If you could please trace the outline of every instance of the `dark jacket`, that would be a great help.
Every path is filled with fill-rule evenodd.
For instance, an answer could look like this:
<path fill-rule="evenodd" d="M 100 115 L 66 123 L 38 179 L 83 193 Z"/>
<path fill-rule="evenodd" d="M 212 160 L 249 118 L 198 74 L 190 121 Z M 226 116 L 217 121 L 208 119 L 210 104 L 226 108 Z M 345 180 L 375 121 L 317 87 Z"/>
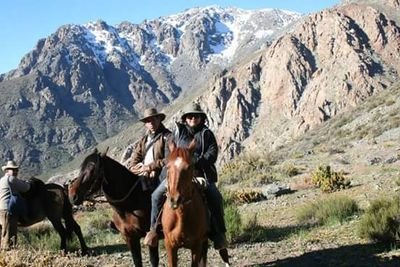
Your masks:
<path fill-rule="evenodd" d="M 195 167 L 195 175 L 198 176 L 204 177 L 210 182 L 217 182 L 217 173 L 215 163 L 217 159 L 218 153 L 218 147 L 215 136 L 211 130 L 204 124 L 194 129 L 184 124 L 176 122 L 177 126 L 173 135 L 173 138 L 178 147 L 184 147 L 188 145 L 194 137 L 196 141 L 196 148 L 194 152 L 193 159 L 193 163 Z"/>
<path fill-rule="evenodd" d="M 166 158 L 168 155 L 168 141 L 171 135 L 171 131 L 161 124 L 159 129 L 152 137 L 149 132 L 139 140 L 127 164 L 126 164 L 128 169 L 143 161 L 145 157 L 146 153 L 146 143 L 148 138 L 155 137 L 159 136 L 153 145 L 153 152 L 154 160 L 149 166 L 151 171 L 156 171 L 156 177 L 158 177 L 162 169 L 166 164 L 167 160 Z M 158 136 L 159 132 L 161 134 Z"/>

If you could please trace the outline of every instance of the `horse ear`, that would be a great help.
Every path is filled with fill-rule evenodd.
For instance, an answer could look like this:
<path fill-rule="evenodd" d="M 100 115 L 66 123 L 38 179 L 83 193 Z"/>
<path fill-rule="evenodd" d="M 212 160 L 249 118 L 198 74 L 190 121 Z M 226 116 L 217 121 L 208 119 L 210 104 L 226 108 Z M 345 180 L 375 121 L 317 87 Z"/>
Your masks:
<path fill-rule="evenodd" d="M 109 147 L 107 147 L 105 151 L 100 154 L 101 157 L 105 157 L 109 149 Z"/>
<path fill-rule="evenodd" d="M 194 139 L 193 138 L 188 147 L 189 152 L 192 154 L 194 151 L 196 147 L 196 140 Z"/>
<path fill-rule="evenodd" d="M 93 153 L 93 154 L 97 154 L 98 152 L 97 146 L 96 148 L 95 146 Z"/>
<path fill-rule="evenodd" d="M 170 152 L 174 151 L 176 149 L 176 145 L 174 141 L 172 140 L 171 139 L 168 143 L 168 147 Z"/>

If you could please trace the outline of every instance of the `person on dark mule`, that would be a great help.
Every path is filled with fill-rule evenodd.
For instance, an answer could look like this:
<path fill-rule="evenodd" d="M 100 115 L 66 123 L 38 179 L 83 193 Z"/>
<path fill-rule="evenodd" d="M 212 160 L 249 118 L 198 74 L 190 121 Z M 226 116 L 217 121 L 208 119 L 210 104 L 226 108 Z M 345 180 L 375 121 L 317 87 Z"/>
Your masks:
<path fill-rule="evenodd" d="M 6 173 L 0 180 L 0 222 L 1 230 L 0 243 L 1 249 L 6 250 L 11 248 L 17 244 L 17 236 L 18 220 L 26 215 L 26 204 L 23 198 L 18 194 L 27 192 L 30 190 L 31 186 L 29 182 L 18 178 L 19 166 L 13 160 L 9 160 L 1 169 Z M 19 198 L 18 202 L 18 207 L 13 205 L 17 205 L 13 200 Z"/>
<path fill-rule="evenodd" d="M 143 122 L 147 130 L 144 136 L 134 143 L 129 145 L 123 156 L 123 164 L 133 173 L 140 176 L 141 183 L 143 191 L 152 191 L 157 187 L 160 182 L 161 177 L 165 177 L 165 175 L 160 175 L 166 164 L 166 158 L 168 154 L 168 149 L 167 142 L 171 135 L 171 131 L 165 127 L 162 122 L 166 116 L 164 113 L 160 113 L 154 108 L 149 108 L 144 111 L 144 115 L 139 121 Z M 109 226 L 112 230 L 117 231 L 116 227 L 112 221 L 110 221 Z M 129 153 L 129 157 L 125 156 Z"/>
<path fill-rule="evenodd" d="M 201 108 L 199 104 L 194 103 L 186 108 L 181 118 L 181 122 L 177 122 L 172 138 L 176 145 L 182 147 L 188 146 L 192 139 L 196 139 L 196 148 L 193 157 L 194 172 L 197 180 L 205 186 L 205 193 L 211 216 L 214 227 L 214 231 L 210 232 L 210 238 L 214 243 L 214 247 L 218 250 L 227 248 L 226 229 L 224 218 L 223 201 L 222 196 L 215 183 L 217 182 L 217 174 L 215 164 L 218 154 L 218 146 L 213 132 L 206 126 L 207 116 Z M 155 231 L 157 222 L 157 218 L 165 198 L 166 188 L 166 180 L 163 181 L 152 194 L 152 208 L 151 229 L 145 237 L 144 244 L 152 246 L 157 244 Z"/>

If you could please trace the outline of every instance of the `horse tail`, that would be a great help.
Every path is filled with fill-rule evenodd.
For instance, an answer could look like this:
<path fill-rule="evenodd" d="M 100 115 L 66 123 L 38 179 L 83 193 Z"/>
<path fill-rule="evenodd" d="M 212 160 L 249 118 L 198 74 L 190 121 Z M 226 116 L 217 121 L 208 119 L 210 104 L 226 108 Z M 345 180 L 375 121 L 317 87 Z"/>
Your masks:
<path fill-rule="evenodd" d="M 71 240 L 74 229 L 74 224 L 72 212 L 72 204 L 69 202 L 67 194 L 63 191 L 64 198 L 63 212 L 63 217 L 65 222 L 66 232 L 66 236 L 68 240 Z"/>

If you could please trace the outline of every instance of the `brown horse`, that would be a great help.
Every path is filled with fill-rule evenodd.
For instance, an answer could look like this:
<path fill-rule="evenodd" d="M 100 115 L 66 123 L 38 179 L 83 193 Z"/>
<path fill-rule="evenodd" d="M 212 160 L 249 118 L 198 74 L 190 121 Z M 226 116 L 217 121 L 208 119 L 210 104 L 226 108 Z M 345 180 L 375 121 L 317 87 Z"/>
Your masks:
<path fill-rule="evenodd" d="M 60 247 L 64 254 L 67 252 L 66 244 L 68 239 L 72 237 L 72 232 L 75 232 L 79 240 L 82 254 L 87 254 L 88 249 L 83 238 L 80 226 L 76 222 L 73 217 L 72 205 L 70 204 L 66 190 L 60 185 L 52 183 L 45 184 L 46 183 L 34 177 L 30 178 L 31 190 L 24 194 L 27 205 L 27 215 L 19 218 L 18 222 L 18 226 L 26 227 L 42 221 L 47 217 L 61 238 L 61 243 Z M 62 222 L 64 219 L 65 227 Z"/>
<path fill-rule="evenodd" d="M 101 189 L 113 210 L 113 221 L 115 226 L 124 238 L 132 255 L 135 266 L 142 266 L 142 260 L 140 240 L 150 228 L 151 194 L 149 191 L 144 192 L 141 187 L 139 178 L 118 162 L 95 149 L 93 153 L 86 157 L 81 165 L 79 176 L 69 185 L 69 196 L 71 203 L 78 205 L 82 203 L 84 199 L 89 197 Z M 159 258 L 158 248 L 149 247 L 150 259 L 152 266 L 158 266 Z"/>
<path fill-rule="evenodd" d="M 164 204 L 162 216 L 162 225 L 164 236 L 164 243 L 167 251 L 169 267 L 175 267 L 178 263 L 178 248 L 183 247 L 190 249 L 192 254 L 192 262 L 191 266 L 206 266 L 208 245 L 208 212 L 206 204 L 201 194 L 200 189 L 193 181 L 193 169 L 191 157 L 195 149 L 195 143 L 193 140 L 187 148 L 182 148 L 176 147 L 174 143 L 169 144 L 170 153 L 168 157 L 167 196 L 167 200 Z M 227 249 L 223 249 L 220 254 L 225 263 L 229 265 Z"/>

